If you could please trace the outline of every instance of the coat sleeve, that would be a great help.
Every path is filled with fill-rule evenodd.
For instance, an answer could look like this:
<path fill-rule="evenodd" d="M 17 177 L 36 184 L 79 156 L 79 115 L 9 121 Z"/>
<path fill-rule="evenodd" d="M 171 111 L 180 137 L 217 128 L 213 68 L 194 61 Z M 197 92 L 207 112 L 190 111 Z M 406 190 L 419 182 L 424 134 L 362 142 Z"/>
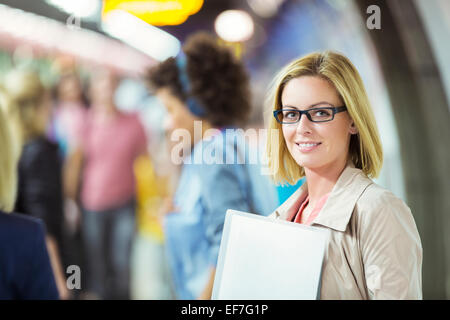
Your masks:
<path fill-rule="evenodd" d="M 49 149 L 41 148 L 23 155 L 26 159 L 21 164 L 21 174 L 22 186 L 19 197 L 23 212 L 44 221 L 48 233 L 59 239 L 61 234 L 63 213 L 62 187 L 61 166 L 56 149 Z"/>
<path fill-rule="evenodd" d="M 378 199 L 370 204 L 370 209 L 366 209 L 362 216 L 360 242 L 366 283 L 370 299 L 422 299 L 422 248 L 419 234 L 411 212 L 406 204 L 389 192 L 384 194 Z"/>
<path fill-rule="evenodd" d="M 30 247 L 27 265 L 29 272 L 23 275 L 22 282 L 22 286 L 20 292 L 20 299 L 30 300 L 55 300 L 59 299 L 59 295 L 53 273 L 48 253 L 46 248 L 45 237 L 45 229 L 42 223 L 35 223 L 32 230 L 30 230 Z"/>

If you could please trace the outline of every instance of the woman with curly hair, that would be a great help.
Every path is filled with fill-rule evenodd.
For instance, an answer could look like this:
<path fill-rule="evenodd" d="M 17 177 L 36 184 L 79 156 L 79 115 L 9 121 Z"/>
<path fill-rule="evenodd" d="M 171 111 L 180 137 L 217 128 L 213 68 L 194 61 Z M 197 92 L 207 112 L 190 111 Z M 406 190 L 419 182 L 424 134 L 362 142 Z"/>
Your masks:
<path fill-rule="evenodd" d="M 150 70 L 148 77 L 149 85 L 166 107 L 169 115 L 166 128 L 172 131 L 172 138 L 179 135 L 189 137 L 182 149 L 183 164 L 179 183 L 173 200 L 169 200 L 165 206 L 164 227 L 169 265 L 172 272 L 177 297 L 181 299 L 210 298 L 226 210 L 233 209 L 267 215 L 276 207 L 276 192 L 268 180 L 259 173 L 257 165 L 248 165 L 249 155 L 241 130 L 235 130 L 245 124 L 251 109 L 248 77 L 244 67 L 227 48 L 220 46 L 214 38 L 205 33 L 198 33 L 188 38 L 183 48 L 183 55 L 176 58 L 170 58 Z M 172 148 L 172 161 L 176 162 L 179 155 Z"/>

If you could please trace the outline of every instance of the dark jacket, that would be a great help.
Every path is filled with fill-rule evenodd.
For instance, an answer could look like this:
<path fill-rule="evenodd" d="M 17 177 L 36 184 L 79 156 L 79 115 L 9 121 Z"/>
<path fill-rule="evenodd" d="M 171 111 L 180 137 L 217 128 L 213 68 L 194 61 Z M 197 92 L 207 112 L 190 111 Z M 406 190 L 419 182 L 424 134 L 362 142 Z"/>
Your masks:
<path fill-rule="evenodd" d="M 61 243 L 62 232 L 63 214 L 62 175 L 62 167 L 57 145 L 49 141 L 45 137 L 40 137 L 29 142 L 24 146 L 19 163 L 19 178 L 17 200 L 14 212 L 26 214 L 43 220 L 48 233 L 54 237 L 58 243 Z"/>
<path fill-rule="evenodd" d="M 40 220 L 30 217 L 14 214 L 7 214 L 0 211 L 0 299 L 58 299 L 59 297 L 48 254 L 45 241 L 45 228 Z"/>

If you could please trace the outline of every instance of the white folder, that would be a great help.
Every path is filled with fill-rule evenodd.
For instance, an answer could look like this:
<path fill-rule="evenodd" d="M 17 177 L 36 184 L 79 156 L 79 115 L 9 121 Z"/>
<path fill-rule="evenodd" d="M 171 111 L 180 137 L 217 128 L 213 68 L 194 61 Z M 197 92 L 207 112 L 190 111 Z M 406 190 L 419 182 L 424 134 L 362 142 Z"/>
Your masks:
<path fill-rule="evenodd" d="M 226 216 L 218 260 L 213 290 L 212 299 L 231 300 L 280 300 L 300 299 L 311 300 L 318 299 L 320 295 L 321 271 L 326 248 L 328 243 L 329 231 L 323 228 L 313 227 L 233 210 L 228 210 Z"/>

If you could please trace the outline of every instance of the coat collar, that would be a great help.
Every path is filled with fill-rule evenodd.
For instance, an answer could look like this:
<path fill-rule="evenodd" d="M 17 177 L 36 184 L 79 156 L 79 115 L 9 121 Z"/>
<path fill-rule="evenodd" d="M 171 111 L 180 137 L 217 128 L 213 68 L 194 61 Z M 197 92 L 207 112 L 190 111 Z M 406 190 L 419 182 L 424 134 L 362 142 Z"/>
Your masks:
<path fill-rule="evenodd" d="M 322 225 L 336 230 L 344 232 L 352 214 L 357 201 L 366 188 L 373 183 L 360 169 L 355 168 L 352 162 L 349 162 L 339 177 L 328 198 L 324 206 L 317 217 L 312 224 Z M 307 184 L 306 182 L 296 191 L 279 207 L 273 213 L 275 217 L 286 221 L 294 212 L 298 211 L 301 204 L 306 197 L 307 193 Z"/>

